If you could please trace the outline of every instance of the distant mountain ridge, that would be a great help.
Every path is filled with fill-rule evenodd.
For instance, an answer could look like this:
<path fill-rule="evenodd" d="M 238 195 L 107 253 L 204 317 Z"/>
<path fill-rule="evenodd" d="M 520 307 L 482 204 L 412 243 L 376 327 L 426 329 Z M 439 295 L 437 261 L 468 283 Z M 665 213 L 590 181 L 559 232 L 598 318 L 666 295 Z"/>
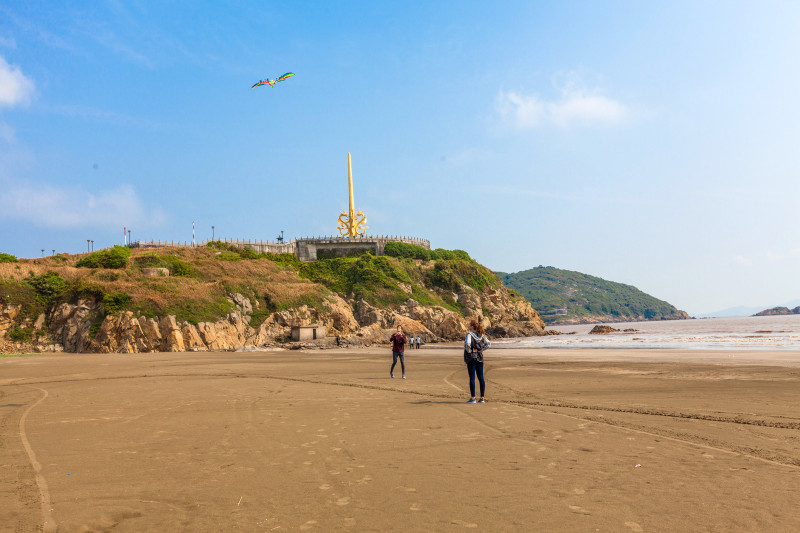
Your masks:
<path fill-rule="evenodd" d="M 782 306 L 764 310 L 755 314 L 754 316 L 776 316 L 783 315 L 800 314 L 800 306 L 790 309 L 786 307 Z"/>
<path fill-rule="evenodd" d="M 771 309 L 766 305 L 762 305 L 760 306 L 739 306 L 711 312 L 704 313 L 700 313 L 693 315 L 699 318 L 722 317 L 747 316 L 752 316 L 764 310 Z M 773 307 L 784 307 L 791 309 L 800 305 L 800 299 L 798 299 L 776 306 L 773 303 Z"/>
<path fill-rule="evenodd" d="M 564 270 L 549 266 L 541 266 L 516 273 L 495 272 L 504 285 L 517 291 L 539 312 L 546 325 L 676 319 L 688 319 L 689 315 L 666 302 L 649 295 L 630 285 L 605 280 L 601 278 L 573 271 Z"/>

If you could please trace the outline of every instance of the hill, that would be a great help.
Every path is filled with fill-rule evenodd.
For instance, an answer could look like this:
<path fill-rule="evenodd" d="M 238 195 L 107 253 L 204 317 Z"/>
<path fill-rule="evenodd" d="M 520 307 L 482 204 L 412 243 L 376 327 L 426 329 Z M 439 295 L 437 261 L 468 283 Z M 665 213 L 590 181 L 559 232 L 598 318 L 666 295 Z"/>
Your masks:
<path fill-rule="evenodd" d="M 544 324 L 527 301 L 504 287 L 497 276 L 461 251 L 432 250 L 401 243 L 386 244 L 386 256 L 361 255 L 301 262 L 292 254 L 262 254 L 217 242 L 202 248 L 169 248 L 131 249 L 116 247 L 89 254 L 20 260 L 5 253 L 0 259 L 0 349 L 11 351 L 128 352 L 240 349 L 244 347 L 289 346 L 292 325 L 323 325 L 328 335 L 316 344 L 330 343 L 336 338 L 350 344 L 368 344 L 388 340 L 387 332 L 399 325 L 429 342 L 462 339 L 469 319 L 478 318 L 492 337 L 542 335 Z"/>
<path fill-rule="evenodd" d="M 690 318 L 687 314 L 664 301 L 656 299 L 632 286 L 606 280 L 578 272 L 540 266 L 539 267 L 516 273 L 497 272 L 504 285 L 517 291 L 538 310 L 546 325 L 564 324 L 631 321 Z"/>
<path fill-rule="evenodd" d="M 778 306 L 780 307 L 776 307 L 764 310 L 754 314 L 753 316 L 776 316 L 785 315 L 800 314 L 800 305 L 792 309 L 782 306 Z"/>

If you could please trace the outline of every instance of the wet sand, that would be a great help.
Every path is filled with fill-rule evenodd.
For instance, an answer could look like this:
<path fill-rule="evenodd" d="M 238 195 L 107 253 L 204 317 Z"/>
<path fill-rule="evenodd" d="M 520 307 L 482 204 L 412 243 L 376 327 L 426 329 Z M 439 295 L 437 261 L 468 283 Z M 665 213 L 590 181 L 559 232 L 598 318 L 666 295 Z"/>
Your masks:
<path fill-rule="evenodd" d="M 795 509 L 800 479 L 800 352 L 704 352 L 600 350 L 494 350 L 487 354 L 487 404 L 468 405 L 467 375 L 458 348 L 431 348 L 407 353 L 407 380 L 388 378 L 391 355 L 387 349 L 235 353 L 191 353 L 119 355 L 57 355 L 0 359 L 0 531 L 434 531 L 800 531 L 800 516 Z"/>

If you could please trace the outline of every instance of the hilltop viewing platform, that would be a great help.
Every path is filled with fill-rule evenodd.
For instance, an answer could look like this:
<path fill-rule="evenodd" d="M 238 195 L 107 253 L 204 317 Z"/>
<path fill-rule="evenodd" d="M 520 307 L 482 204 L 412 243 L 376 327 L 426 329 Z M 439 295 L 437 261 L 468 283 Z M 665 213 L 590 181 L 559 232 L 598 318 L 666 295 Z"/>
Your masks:
<path fill-rule="evenodd" d="M 299 260 L 304 262 L 346 256 L 356 253 L 367 251 L 371 251 L 377 256 L 383 255 L 385 246 L 388 242 L 399 242 L 416 245 L 430 250 L 430 241 L 415 237 L 379 235 L 381 236 L 357 236 L 353 237 L 325 236 L 295 238 L 287 242 L 281 242 L 257 240 L 223 239 L 216 240 L 242 249 L 249 248 L 258 253 L 291 253 L 296 255 Z M 192 242 L 144 240 L 146 241 L 135 241 L 130 245 L 135 248 L 154 248 L 175 246 L 184 247 L 193 247 Z M 196 244 L 196 246 L 204 246 L 213 241 L 206 240 Z"/>

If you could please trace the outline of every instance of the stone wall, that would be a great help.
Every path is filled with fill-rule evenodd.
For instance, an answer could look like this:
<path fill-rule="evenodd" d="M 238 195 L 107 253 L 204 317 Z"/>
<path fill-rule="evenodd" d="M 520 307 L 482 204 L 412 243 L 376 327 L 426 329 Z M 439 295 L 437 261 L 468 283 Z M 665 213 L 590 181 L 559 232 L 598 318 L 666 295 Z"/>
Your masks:
<path fill-rule="evenodd" d="M 300 261 L 306 262 L 324 258 L 343 257 L 356 253 L 370 250 L 376 255 L 383 255 L 385 246 L 389 242 L 400 242 L 420 246 L 426 249 L 430 249 L 430 241 L 413 237 L 399 236 L 361 236 L 352 238 L 336 236 L 329 236 L 307 237 L 296 239 L 283 243 L 265 241 L 220 239 L 221 242 L 240 248 L 250 248 L 258 253 L 294 253 Z M 171 246 L 191 246 L 191 243 L 183 243 L 171 241 L 135 241 L 134 247 L 153 248 Z M 196 246 L 207 246 L 209 241 L 203 241 Z"/>

